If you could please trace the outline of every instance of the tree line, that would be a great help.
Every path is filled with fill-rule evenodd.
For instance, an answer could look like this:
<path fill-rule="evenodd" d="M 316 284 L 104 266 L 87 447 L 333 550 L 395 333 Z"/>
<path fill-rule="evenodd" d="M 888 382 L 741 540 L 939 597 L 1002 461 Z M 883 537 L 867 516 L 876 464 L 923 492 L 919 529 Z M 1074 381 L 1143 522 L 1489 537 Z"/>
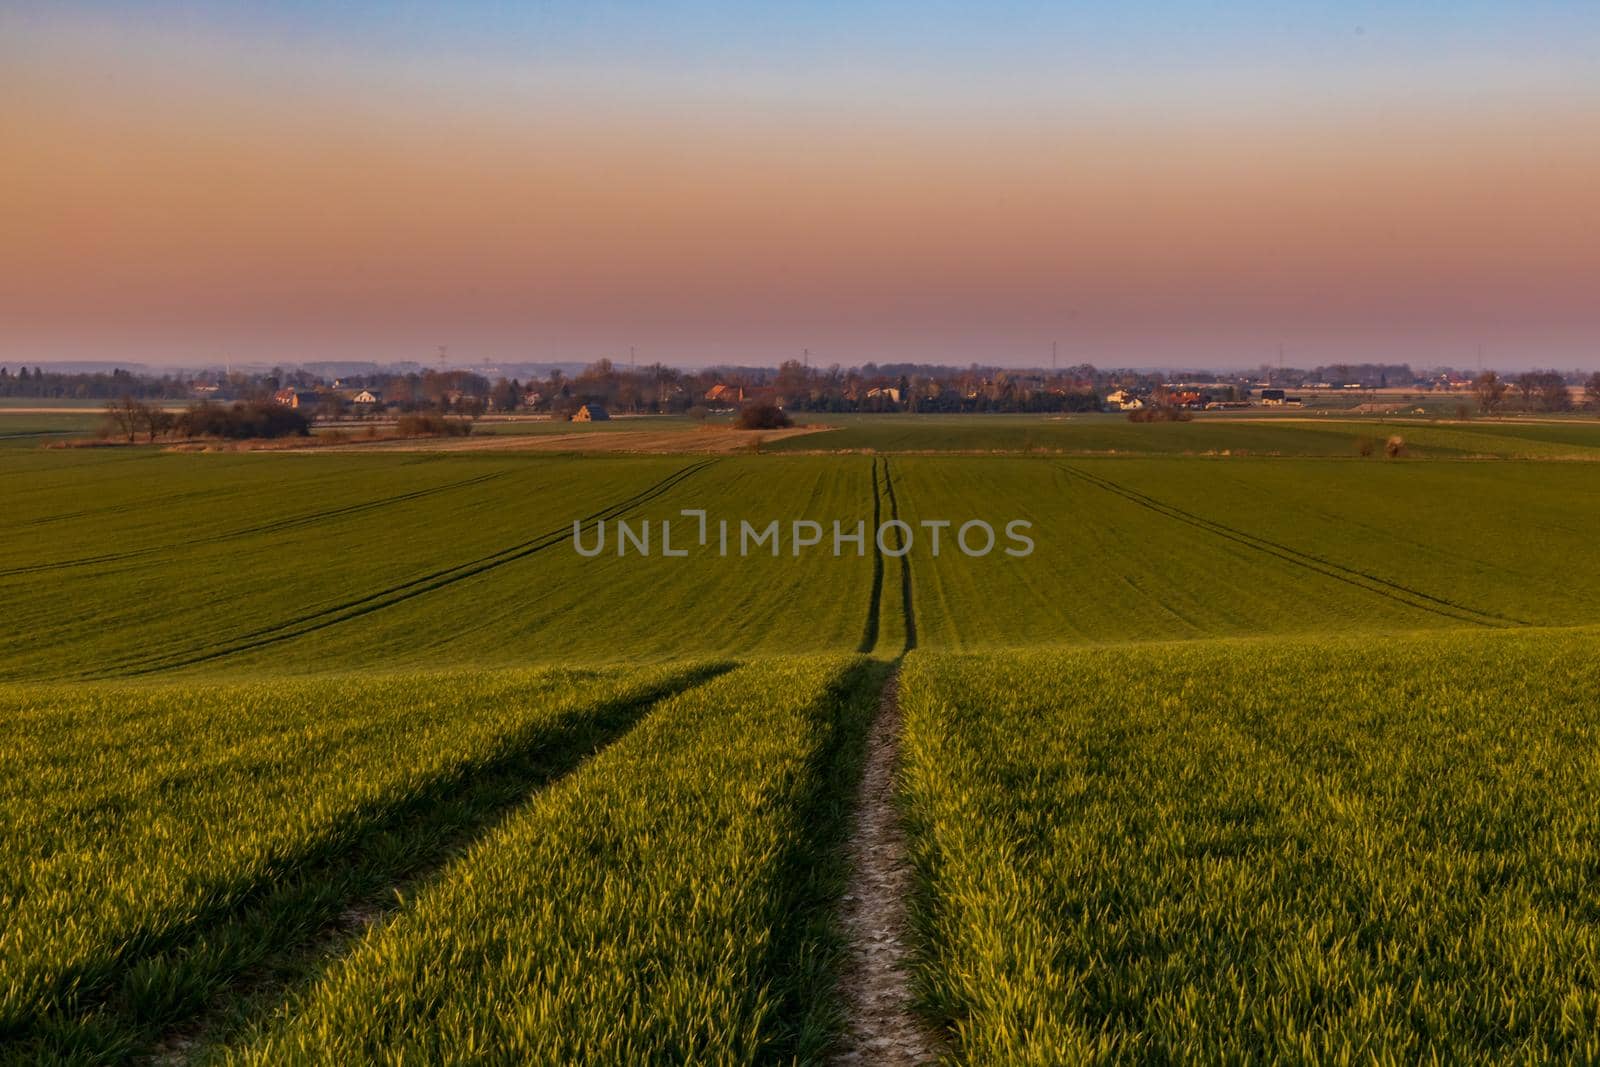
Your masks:
<path fill-rule="evenodd" d="M 1511 379 L 1503 379 L 1494 371 L 1483 372 L 1473 381 L 1473 391 L 1482 413 L 1492 414 L 1505 409 L 1509 400 L 1517 402 L 1522 410 L 1554 413 L 1572 411 L 1576 405 L 1564 375 L 1551 370 L 1535 370 L 1522 373 Z M 1584 383 L 1584 405 L 1592 410 L 1600 410 L 1600 372 L 1594 372 Z"/>

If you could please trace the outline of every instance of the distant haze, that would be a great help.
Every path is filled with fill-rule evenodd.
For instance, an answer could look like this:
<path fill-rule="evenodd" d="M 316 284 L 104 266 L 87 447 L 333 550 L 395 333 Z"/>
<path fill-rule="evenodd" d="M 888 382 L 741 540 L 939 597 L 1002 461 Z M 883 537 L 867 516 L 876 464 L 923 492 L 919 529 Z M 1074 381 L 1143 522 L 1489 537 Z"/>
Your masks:
<path fill-rule="evenodd" d="M 453 364 L 614 360 L 771 365 L 809 349 L 813 365 L 903 362 L 1048 366 L 1056 340 L 1061 364 L 1243 367 L 1269 363 L 1399 362 L 1495 367 L 1600 365 L 1600 6 L 1590 2 L 1158 5 L 946 4 L 493 4 L 104 4 L 21 2 L 0 10 L 0 362 L 137 361 L 151 365 L 436 360 L 443 344 Z"/>

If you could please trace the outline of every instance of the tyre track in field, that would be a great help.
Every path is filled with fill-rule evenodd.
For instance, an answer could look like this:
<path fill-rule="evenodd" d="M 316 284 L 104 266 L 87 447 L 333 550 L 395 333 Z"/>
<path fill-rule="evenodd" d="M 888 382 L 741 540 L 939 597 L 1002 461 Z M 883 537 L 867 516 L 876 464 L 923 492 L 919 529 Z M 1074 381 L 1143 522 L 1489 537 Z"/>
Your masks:
<path fill-rule="evenodd" d="M 1062 464 L 1060 468 L 1094 486 L 1156 513 L 1264 554 L 1418 610 L 1484 627 L 1524 626 L 1532 625 L 1525 620 L 1478 609 L 1328 560 L 1203 517 L 1070 465 Z"/>
<path fill-rule="evenodd" d="M 125 659 L 79 675 L 85 679 L 146 675 L 202 663 L 262 648 L 358 618 L 450 586 L 553 547 L 571 535 L 571 527 L 567 525 L 466 562 L 443 568 L 356 598 L 263 627 L 229 639 L 191 648 L 186 652 L 163 656 Z M 688 465 L 641 491 L 576 520 L 584 524 L 616 518 L 667 493 L 687 479 L 718 462 L 713 458 Z"/>
<path fill-rule="evenodd" d="M 904 653 L 916 648 L 917 641 L 909 545 L 903 544 L 898 546 L 907 550 L 899 557 L 901 600 L 905 632 Z M 901 521 L 889 461 L 884 459 L 884 486 L 891 519 Z"/>
<path fill-rule="evenodd" d="M 130 510 L 130 504 L 123 503 L 76 510 L 24 520 L 3 528 L 7 530 L 20 530 L 99 515 L 121 513 Z M 176 502 L 216 495 L 217 490 L 213 488 L 203 488 L 163 495 L 159 499 L 145 504 L 151 508 L 166 508 Z M 138 507 L 140 502 L 133 502 L 132 507 Z M 54 487 L 58 492 L 60 487 Z"/>
<path fill-rule="evenodd" d="M 872 540 L 874 562 L 869 608 L 858 652 L 868 654 L 875 652 L 882 634 L 881 615 L 885 603 L 884 596 L 886 555 L 879 544 L 877 535 L 886 505 L 889 520 L 901 521 L 889 460 L 874 458 L 872 462 L 873 496 L 873 512 L 871 530 L 868 535 Z M 900 570 L 899 599 L 905 630 L 905 642 L 900 654 L 915 649 L 917 641 L 909 551 L 897 557 Z M 895 547 L 904 547 L 898 540 Z"/>
<path fill-rule="evenodd" d="M 221 533 L 139 549 L 59 561 L 0 569 L 0 578 L 145 558 L 173 551 L 214 544 L 261 534 L 278 532 L 316 524 L 433 496 L 437 494 L 474 486 L 510 474 L 509 470 L 490 473 L 442 485 L 277 520 Z"/>
<path fill-rule="evenodd" d="M 898 698 L 901 661 L 917 644 L 909 550 L 900 556 L 899 606 L 903 614 L 904 644 L 890 665 L 866 739 L 866 757 L 858 787 L 854 823 L 848 844 L 849 872 L 838 918 L 846 941 L 846 957 L 839 988 L 845 1011 L 845 1028 L 831 1062 L 842 1065 L 915 1065 L 937 1061 L 944 1045 L 939 1035 L 916 1010 L 916 995 L 910 979 L 913 939 L 909 905 L 914 875 L 896 801 L 901 725 Z M 890 461 L 881 459 L 881 489 L 878 458 L 873 461 L 874 518 L 872 531 L 875 560 L 871 610 L 861 651 L 874 652 L 882 633 L 878 615 L 883 606 L 885 554 L 878 545 L 877 532 L 886 504 L 889 521 L 901 520 Z M 903 538 L 894 548 L 910 548 Z"/>
<path fill-rule="evenodd" d="M 878 459 L 874 458 L 872 462 L 872 482 L 873 502 L 871 532 L 874 563 L 868 610 L 861 641 L 858 646 L 858 652 L 865 654 L 872 652 L 877 643 L 879 628 L 879 615 L 881 603 L 884 571 L 883 555 L 877 546 L 876 533 L 880 520 L 882 500 L 879 490 Z"/>

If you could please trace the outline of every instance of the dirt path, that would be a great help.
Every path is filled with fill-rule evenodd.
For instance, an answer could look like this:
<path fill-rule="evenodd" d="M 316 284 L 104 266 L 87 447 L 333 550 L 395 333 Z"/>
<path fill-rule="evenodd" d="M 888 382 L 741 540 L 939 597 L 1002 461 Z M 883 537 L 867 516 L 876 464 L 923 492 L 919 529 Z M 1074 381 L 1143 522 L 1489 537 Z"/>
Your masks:
<path fill-rule="evenodd" d="M 879 711 L 869 735 L 867 759 L 859 791 L 857 820 L 850 846 L 852 871 L 843 901 L 843 923 L 850 946 L 850 959 L 842 985 L 849 1025 L 836 1063 L 892 1066 L 933 1063 L 939 1054 L 941 1044 L 915 1012 L 907 967 L 911 951 L 907 901 L 912 887 L 912 873 L 894 801 L 894 777 L 901 720 L 897 702 L 898 669 L 884 685 Z"/>

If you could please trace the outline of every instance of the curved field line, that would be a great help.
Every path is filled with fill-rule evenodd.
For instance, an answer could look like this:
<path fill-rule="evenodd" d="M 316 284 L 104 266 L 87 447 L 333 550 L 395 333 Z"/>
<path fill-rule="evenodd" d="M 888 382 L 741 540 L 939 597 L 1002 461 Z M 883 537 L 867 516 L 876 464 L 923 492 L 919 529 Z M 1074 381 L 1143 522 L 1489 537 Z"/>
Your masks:
<path fill-rule="evenodd" d="M 908 550 L 899 557 L 901 581 L 901 594 L 905 633 L 904 653 L 913 650 L 917 644 L 916 626 L 914 608 L 910 554 Z M 900 516 L 897 500 L 893 485 L 889 461 L 884 459 L 884 483 L 891 519 L 899 520 Z"/>
<path fill-rule="evenodd" d="M 508 475 L 511 471 L 498 471 L 433 487 L 286 518 L 216 534 L 128 551 L 1 569 L 0 577 L 72 568 L 153 556 L 169 551 L 225 542 L 233 539 L 297 528 L 423 498 L 451 490 L 468 487 Z"/>
<path fill-rule="evenodd" d="M 879 615 L 882 593 L 884 570 L 883 557 L 877 546 L 876 535 L 881 513 L 881 495 L 879 491 L 878 461 L 875 457 L 872 461 L 872 488 L 873 496 L 872 529 L 868 536 L 872 538 L 873 558 L 873 573 L 870 592 L 868 610 L 858 651 L 864 654 L 871 653 L 877 642 L 879 629 Z"/>
<path fill-rule="evenodd" d="M 1062 469 L 1097 487 L 1164 516 L 1263 553 L 1416 609 L 1481 626 L 1532 625 L 1524 620 L 1474 608 L 1324 559 L 1194 514 L 1155 498 L 1063 463 Z"/>
<path fill-rule="evenodd" d="M 570 535 L 570 528 L 560 528 L 467 562 L 440 569 L 360 597 L 216 642 L 192 647 L 186 652 L 142 659 L 135 657 L 115 662 L 79 677 L 133 676 L 154 673 L 218 659 L 288 640 L 389 607 L 454 584 L 552 547 Z M 642 491 L 577 520 L 586 523 L 617 517 L 666 493 L 686 479 L 716 462 L 713 458 L 693 464 L 679 470 Z"/>

